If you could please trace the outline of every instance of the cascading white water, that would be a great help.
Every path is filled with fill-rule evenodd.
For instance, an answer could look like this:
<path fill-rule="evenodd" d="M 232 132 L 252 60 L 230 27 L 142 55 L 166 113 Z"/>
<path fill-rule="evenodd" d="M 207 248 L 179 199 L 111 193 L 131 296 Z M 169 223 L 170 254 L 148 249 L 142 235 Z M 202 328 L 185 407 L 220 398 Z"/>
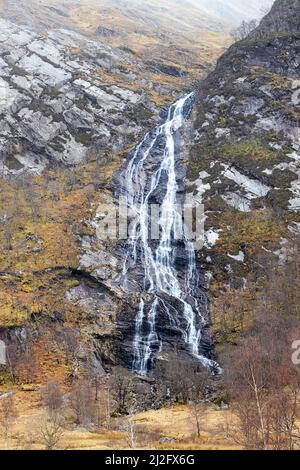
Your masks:
<path fill-rule="evenodd" d="M 156 320 L 160 309 L 164 309 L 168 316 L 170 324 L 180 329 L 183 338 L 190 352 L 207 366 L 216 369 L 217 364 L 199 353 L 199 345 L 201 338 L 201 329 L 207 322 L 200 312 L 197 300 L 193 295 L 193 290 L 198 280 L 193 242 L 184 234 L 184 242 L 186 253 L 186 275 L 184 286 L 182 286 L 174 265 L 174 256 L 172 245 L 178 222 L 178 214 L 176 210 L 178 186 L 176 178 L 175 165 L 175 134 L 184 122 L 184 106 L 193 97 L 192 93 L 180 99 L 169 108 L 168 115 L 165 123 L 158 127 L 153 134 L 147 134 L 136 149 L 132 158 L 124 174 L 128 205 L 135 215 L 134 222 L 129 234 L 128 251 L 124 264 L 123 271 L 124 285 L 126 286 L 128 270 L 136 265 L 139 256 L 144 269 L 144 290 L 154 299 L 147 313 L 143 297 L 141 299 L 135 322 L 135 334 L 133 342 L 133 370 L 139 374 L 146 375 L 154 355 L 154 351 L 161 347 L 156 328 Z M 150 221 L 149 202 L 154 192 L 160 188 L 162 178 L 166 178 L 166 188 L 160 208 L 158 224 L 160 234 L 157 246 L 153 248 L 149 239 L 149 225 Z M 145 166 L 157 144 L 161 139 L 165 143 L 158 168 L 149 175 Z M 177 301 L 181 307 L 185 327 L 181 327 L 182 323 L 179 318 L 180 312 L 162 298 L 162 294 L 166 294 Z"/>

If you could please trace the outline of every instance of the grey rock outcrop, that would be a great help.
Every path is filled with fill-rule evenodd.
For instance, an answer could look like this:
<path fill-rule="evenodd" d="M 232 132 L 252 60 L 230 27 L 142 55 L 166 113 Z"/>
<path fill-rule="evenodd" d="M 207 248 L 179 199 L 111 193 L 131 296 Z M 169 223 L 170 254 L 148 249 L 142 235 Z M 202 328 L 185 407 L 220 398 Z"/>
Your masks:
<path fill-rule="evenodd" d="M 91 148 L 97 148 L 99 157 L 119 152 L 138 137 L 156 116 L 155 107 L 143 91 L 133 91 L 119 85 L 105 84 L 101 78 L 102 73 L 117 74 L 125 84 L 130 82 L 130 72 L 126 70 L 126 66 L 132 63 L 132 57 L 128 57 L 124 51 L 120 54 L 106 45 L 91 40 L 73 31 L 61 29 L 49 31 L 48 35 L 44 37 L 28 29 L 21 28 L 7 20 L 0 19 L 0 111 L 2 119 L 0 131 L 0 175 L 17 175 L 25 171 L 38 175 L 46 168 L 57 164 L 67 166 L 77 164 L 87 159 Z M 23 148 L 22 152 L 14 152 L 15 146 Z"/>

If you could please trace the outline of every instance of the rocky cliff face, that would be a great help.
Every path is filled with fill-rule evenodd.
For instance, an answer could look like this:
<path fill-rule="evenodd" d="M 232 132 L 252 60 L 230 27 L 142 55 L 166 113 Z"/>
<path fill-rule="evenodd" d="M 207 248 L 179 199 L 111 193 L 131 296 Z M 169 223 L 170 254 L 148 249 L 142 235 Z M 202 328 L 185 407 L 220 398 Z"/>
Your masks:
<path fill-rule="evenodd" d="M 182 43 L 182 50 L 175 50 L 170 41 L 175 34 L 173 23 L 169 21 L 170 10 L 174 15 L 174 21 L 179 21 L 179 12 L 168 4 L 162 9 L 145 4 L 145 10 L 136 4 L 129 7 L 126 2 L 119 9 L 119 4 L 106 2 L 96 5 L 92 2 L 38 2 L 34 1 L 18 2 L 11 0 L 0 5 L 1 21 L 0 27 L 1 67 L 0 95 L 3 120 L 0 131 L 1 145 L 1 175 L 29 173 L 40 174 L 44 169 L 58 165 L 70 166 L 96 157 L 107 163 L 111 155 L 117 155 L 134 144 L 143 133 L 158 121 L 157 108 L 171 102 L 182 85 L 183 76 L 189 82 L 203 73 L 220 50 L 218 34 L 221 26 L 212 18 L 207 17 L 206 25 L 202 24 L 201 15 L 195 10 L 197 21 L 191 16 L 191 25 L 181 25 L 187 35 L 187 44 Z M 204 38 L 199 46 L 191 36 L 216 31 L 214 53 L 207 54 L 207 47 Z M 157 21 L 161 24 L 162 33 L 149 43 L 149 37 L 154 34 Z M 206 42 L 214 41 L 213 37 Z"/>
<path fill-rule="evenodd" d="M 299 122 L 299 94 L 300 90 L 299 71 L 299 32 L 299 2 L 291 0 L 278 0 L 256 30 L 246 39 L 234 45 L 220 59 L 215 70 L 199 86 L 195 115 L 195 132 L 194 143 L 189 160 L 188 176 L 194 183 L 193 196 L 205 204 L 206 212 L 206 249 L 198 255 L 214 280 L 212 286 L 216 291 L 225 282 L 237 288 L 243 288 L 247 282 L 256 282 L 258 287 L 266 268 L 274 262 L 286 259 L 288 255 L 288 241 L 299 233 L 300 223 L 299 160 L 300 133 Z"/>
<path fill-rule="evenodd" d="M 131 261 L 130 246 L 129 240 L 102 240 L 100 235 L 104 211 L 100 205 L 95 218 L 90 222 L 97 230 L 92 236 L 85 236 L 82 242 L 83 254 L 80 259 L 80 270 L 83 275 L 88 276 L 104 287 L 107 293 L 106 302 L 102 302 L 102 311 L 111 314 L 106 317 L 107 326 L 111 321 L 111 333 L 105 338 L 101 337 L 98 346 L 101 356 L 106 364 L 121 364 L 131 369 L 134 361 L 134 340 L 136 333 L 136 324 L 141 301 L 143 302 L 144 316 L 140 341 L 147 342 L 150 320 L 147 316 L 154 304 L 157 308 L 155 315 L 155 339 L 149 342 L 149 357 L 145 365 L 145 369 L 149 368 L 150 359 L 166 360 L 175 349 L 185 356 L 190 352 L 191 346 L 185 338 L 187 329 L 187 321 L 182 311 L 183 307 L 180 297 L 185 298 L 186 283 L 189 261 L 184 241 L 179 242 L 171 241 L 174 263 L 177 276 L 175 280 L 182 290 L 182 294 L 173 295 L 169 284 L 156 289 L 156 277 L 159 272 L 149 274 L 151 281 L 146 281 L 145 266 L 149 261 L 140 238 L 135 248 L 137 255 L 136 262 Z M 129 153 L 121 170 L 114 175 L 113 184 L 114 198 L 110 200 L 111 204 L 117 204 L 119 196 L 131 197 L 139 201 L 142 193 L 150 197 L 149 204 L 161 205 L 169 190 L 168 173 L 158 177 L 157 186 L 151 191 L 155 175 L 159 175 L 163 159 L 166 154 L 166 136 L 163 132 L 159 135 L 158 128 L 154 128 L 133 151 Z M 199 346 L 199 354 L 204 355 L 207 359 L 212 357 L 212 347 L 209 329 L 210 325 L 207 304 L 204 275 L 198 270 L 197 279 L 193 279 L 193 291 L 188 294 L 188 303 L 196 302 L 201 315 L 196 315 L 193 326 L 203 334 Z M 189 96 L 181 112 L 183 121 L 180 130 L 174 131 L 174 151 L 176 171 L 176 185 L 178 185 L 178 204 L 184 193 L 183 181 L 186 171 L 184 161 L 188 151 L 187 143 L 191 136 L 191 125 L 190 116 L 193 105 L 193 96 Z M 138 171 L 138 161 L 146 158 L 141 171 L 145 178 L 139 182 L 134 180 L 131 190 L 137 187 L 137 193 L 128 194 L 128 179 L 132 176 L 127 170 L 133 157 L 136 161 L 132 171 Z M 157 241 L 149 240 L 147 247 L 154 255 L 157 245 Z M 160 125 L 164 125 L 169 112 L 163 112 Z M 78 293 L 78 300 L 86 288 L 83 282 Z M 153 282 L 154 290 L 149 289 L 149 282 Z M 71 299 L 77 288 L 70 291 Z M 155 269 L 160 270 L 158 261 Z M 139 194 L 138 188 L 143 188 Z"/>
<path fill-rule="evenodd" d="M 283 1 L 275 3 L 269 14 L 264 17 L 261 22 L 259 26 L 249 37 L 255 37 L 257 38 L 274 34 L 282 35 L 299 34 L 299 28 L 300 30 L 299 20 L 300 6 L 298 0 L 283 0 Z"/>
<path fill-rule="evenodd" d="M 1 73 L 0 82 L 2 120 L 0 133 L 1 137 L 1 175 L 17 175 L 25 171 L 34 174 L 41 174 L 44 169 L 58 165 L 69 166 L 85 161 L 92 156 L 99 155 L 104 164 L 111 154 L 117 154 L 134 142 L 139 134 L 149 125 L 156 112 L 155 106 L 142 90 L 136 92 L 113 83 L 103 81 L 104 74 L 117 75 L 122 82 L 129 84 L 133 78 L 131 67 L 138 68 L 138 63 L 124 52 L 120 54 L 103 44 L 94 42 L 75 32 L 64 30 L 51 31 L 44 37 L 27 29 L 21 28 L 8 21 L 0 20 Z"/>

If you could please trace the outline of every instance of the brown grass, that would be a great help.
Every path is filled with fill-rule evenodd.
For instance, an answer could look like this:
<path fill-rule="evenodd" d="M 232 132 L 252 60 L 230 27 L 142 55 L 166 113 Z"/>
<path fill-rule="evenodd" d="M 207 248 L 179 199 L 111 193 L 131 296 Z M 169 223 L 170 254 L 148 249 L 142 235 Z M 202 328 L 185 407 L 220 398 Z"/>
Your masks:
<path fill-rule="evenodd" d="M 235 449 L 239 448 L 234 444 L 229 442 L 224 436 L 223 428 L 226 418 L 231 417 L 231 412 L 227 410 L 217 410 L 209 405 L 206 410 L 206 417 L 201 432 L 201 437 L 197 439 L 189 407 L 184 405 L 148 411 L 131 416 L 136 424 L 137 448 L 142 449 L 182 450 L 213 449 L 218 450 Z M 44 414 L 39 402 L 39 392 L 23 392 L 17 391 L 15 396 L 19 417 L 13 426 L 9 440 L 7 444 L 0 438 L 0 449 L 6 446 L 11 449 L 18 448 L 42 449 L 44 445 L 40 442 L 39 433 L 39 427 Z M 67 425 L 58 448 L 71 450 L 76 449 L 107 450 L 128 449 L 126 434 L 121 430 L 123 418 L 113 420 L 112 425 L 116 430 L 108 430 L 104 428 L 97 431 Z"/>

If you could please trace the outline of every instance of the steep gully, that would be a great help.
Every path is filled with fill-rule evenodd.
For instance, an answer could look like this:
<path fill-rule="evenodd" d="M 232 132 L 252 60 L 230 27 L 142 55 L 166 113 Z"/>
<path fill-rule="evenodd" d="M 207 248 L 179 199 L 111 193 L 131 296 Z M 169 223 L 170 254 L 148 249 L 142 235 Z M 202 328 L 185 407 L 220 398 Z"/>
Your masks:
<path fill-rule="evenodd" d="M 141 375 L 147 375 L 155 357 L 163 348 L 163 342 L 158 329 L 159 317 L 163 312 L 170 324 L 166 327 L 176 331 L 181 337 L 186 350 L 214 373 L 220 373 L 219 365 L 209 357 L 211 352 L 207 346 L 207 338 L 203 332 L 209 323 L 206 295 L 199 285 L 199 270 L 197 266 L 194 245 L 188 234 L 188 230 L 183 230 L 183 239 L 179 242 L 175 237 L 179 216 L 176 209 L 180 191 L 176 169 L 177 159 L 177 143 L 181 129 L 193 106 L 194 94 L 190 93 L 181 98 L 169 108 L 165 122 L 150 133 L 146 134 L 136 149 L 123 174 L 123 187 L 121 191 L 126 196 L 128 205 L 134 217 L 129 229 L 122 275 L 123 289 L 130 293 L 130 275 L 142 267 L 142 283 L 138 310 L 136 314 L 134 335 L 132 345 L 132 370 Z M 150 217 L 150 205 L 158 202 L 160 207 L 157 221 L 159 233 L 158 240 L 151 240 L 149 235 Z M 199 303 L 199 295 L 203 301 Z M 180 264 L 177 258 L 181 258 Z M 206 348 L 202 347 L 206 342 Z"/>

